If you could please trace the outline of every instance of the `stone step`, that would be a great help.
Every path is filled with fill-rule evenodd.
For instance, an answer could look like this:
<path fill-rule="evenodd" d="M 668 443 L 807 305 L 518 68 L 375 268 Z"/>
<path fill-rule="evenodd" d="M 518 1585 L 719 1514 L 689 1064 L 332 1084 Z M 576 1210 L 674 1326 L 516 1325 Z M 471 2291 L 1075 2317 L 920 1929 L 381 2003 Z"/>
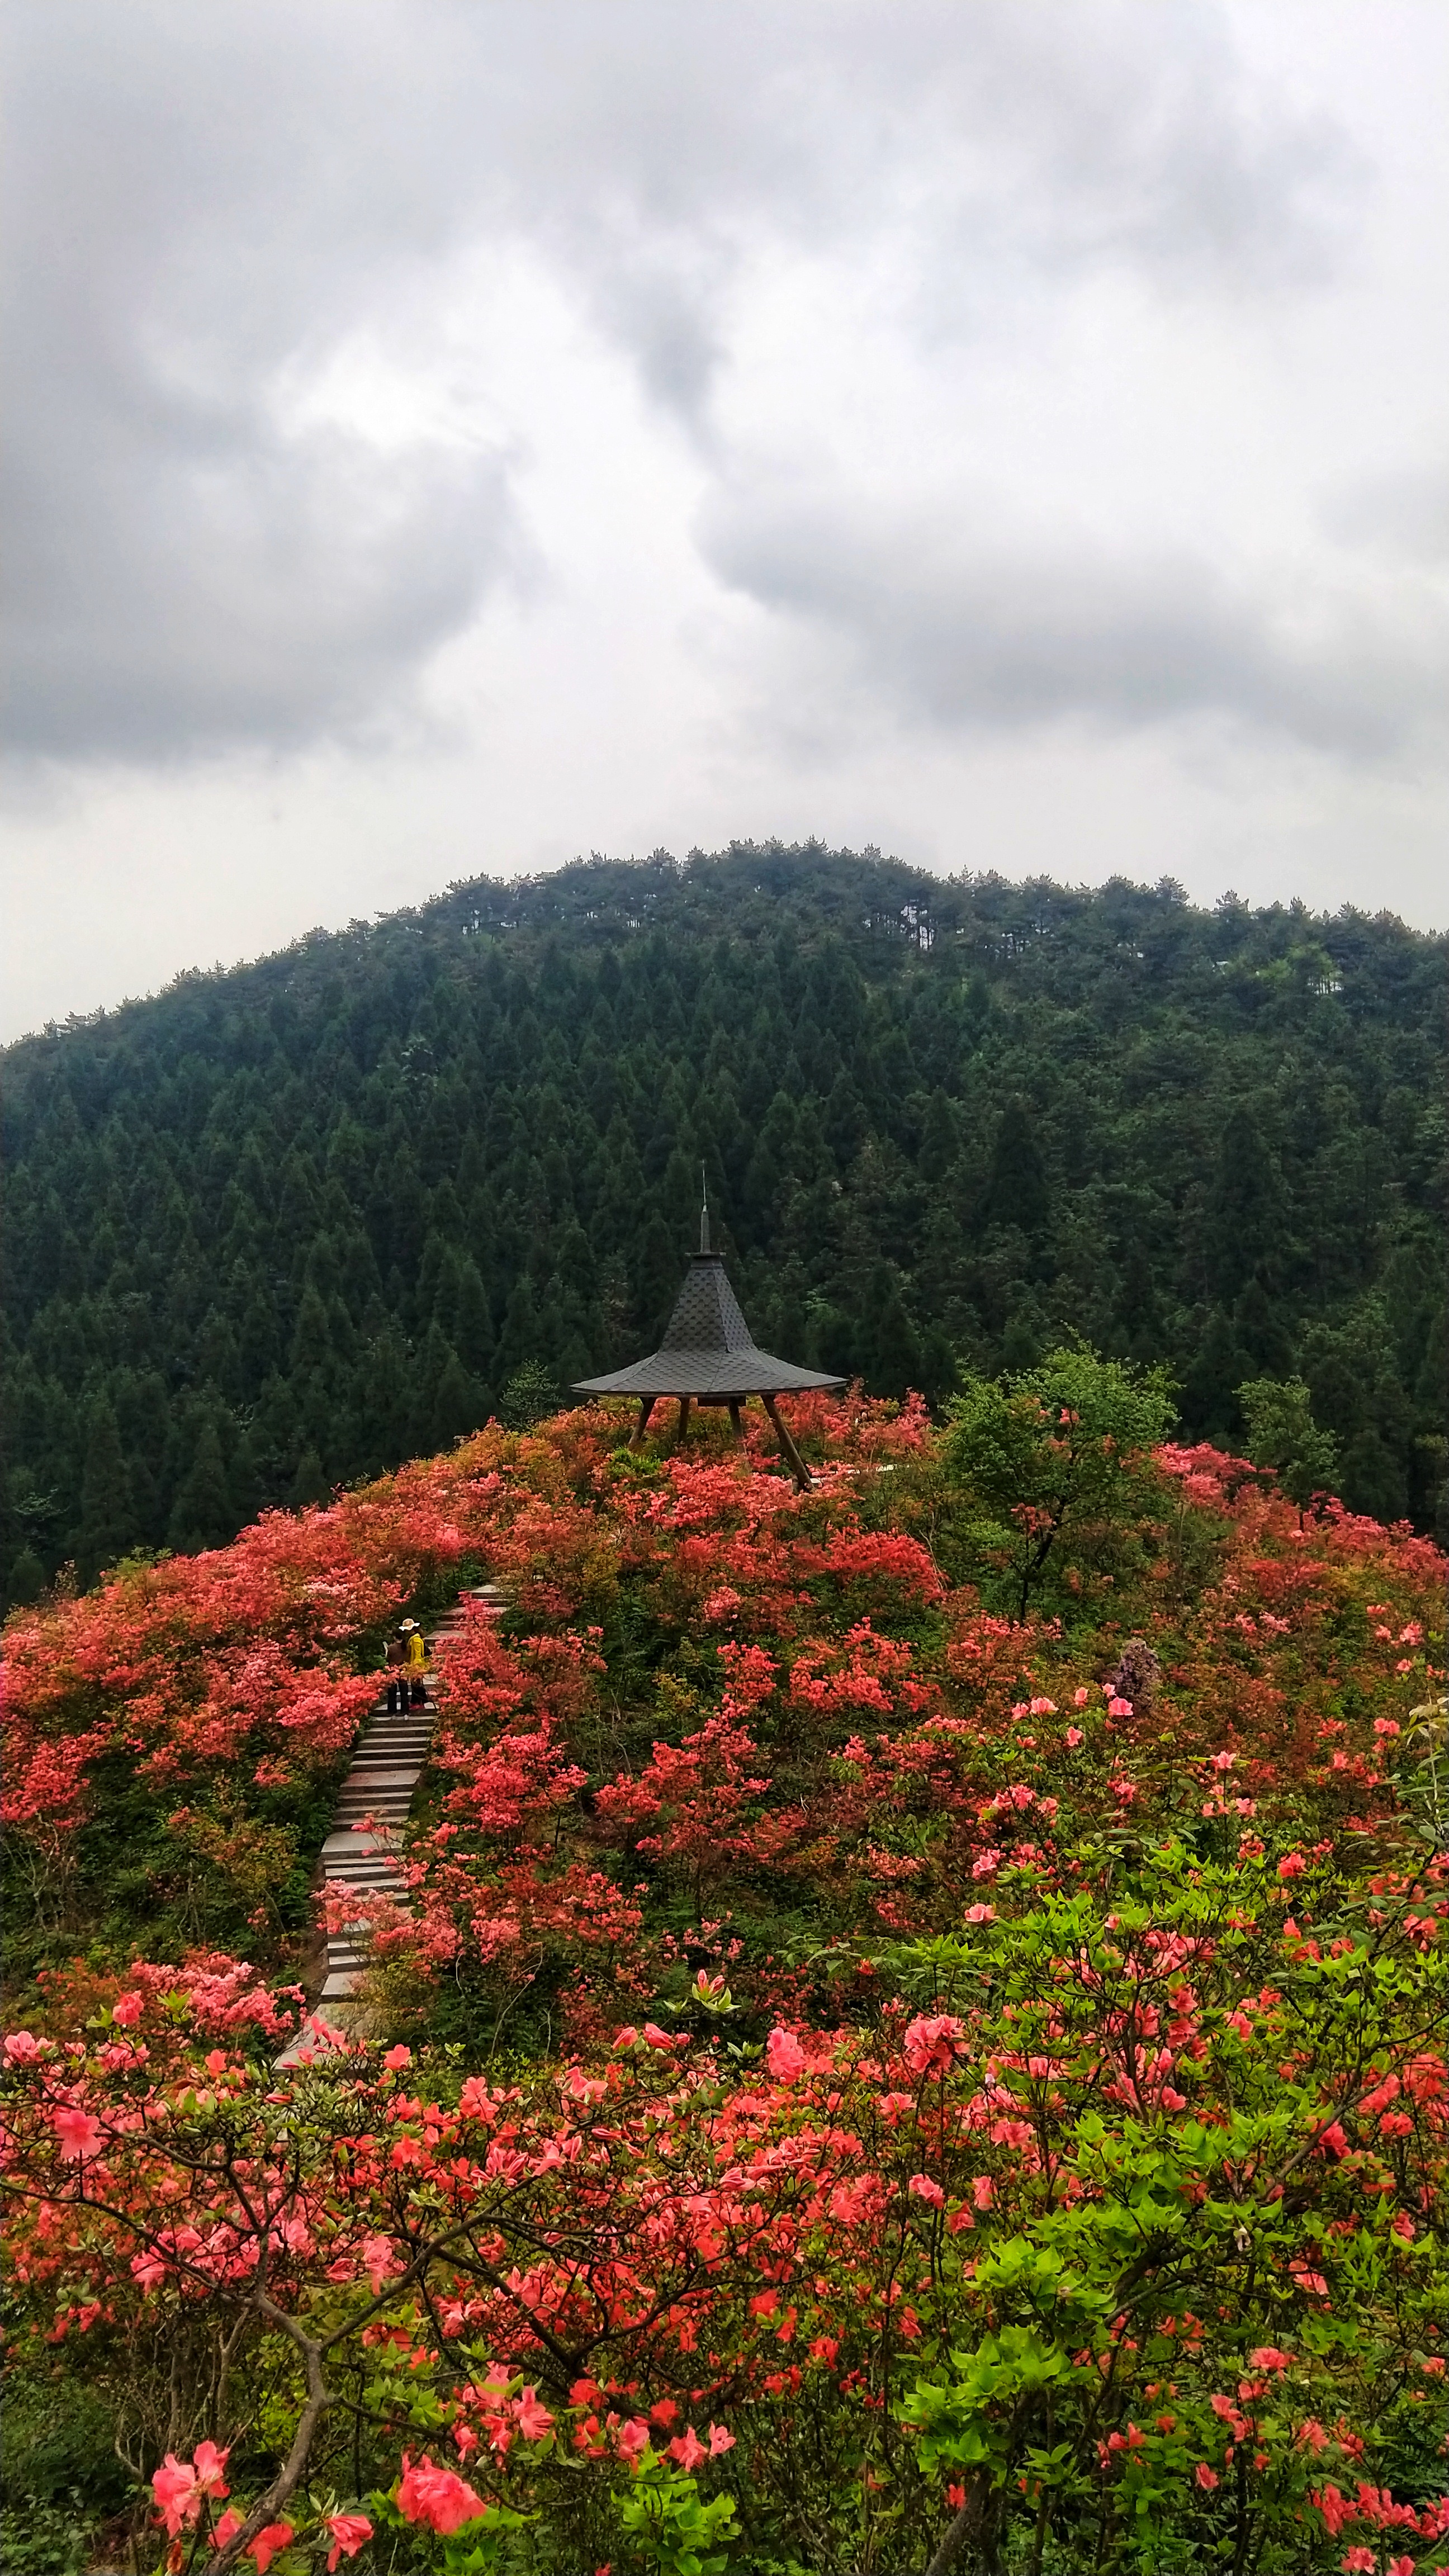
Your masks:
<path fill-rule="evenodd" d="M 388 1709 L 386 1685 L 381 1682 L 340 1789 L 333 1824 L 319 1855 L 324 1884 L 354 1891 L 357 1898 L 384 1896 L 400 1912 L 410 1912 L 410 1892 L 399 1864 L 400 1827 L 406 1822 L 430 1749 L 439 1711 L 431 1672 L 424 1675 L 426 1696 L 420 1704 Z M 366 1970 L 370 1926 L 361 1916 L 327 1937 L 327 1974 L 318 2011 L 274 2061 L 279 2071 L 292 2068 L 367 2033 L 367 2009 L 353 2001 Z M 466 1634 L 468 1609 L 501 1618 L 506 1605 L 501 1586 L 488 1581 L 459 1594 L 459 1606 L 443 1613 L 424 1635 L 429 1651 Z"/>

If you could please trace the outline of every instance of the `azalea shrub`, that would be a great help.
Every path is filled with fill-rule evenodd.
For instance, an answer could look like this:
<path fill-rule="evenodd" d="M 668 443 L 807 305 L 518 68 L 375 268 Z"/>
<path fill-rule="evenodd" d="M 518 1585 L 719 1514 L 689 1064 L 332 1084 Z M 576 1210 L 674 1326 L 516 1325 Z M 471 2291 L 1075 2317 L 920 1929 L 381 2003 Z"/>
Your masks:
<path fill-rule="evenodd" d="M 1059 1514 L 1040 1606 L 1004 1597 L 996 1555 L 1041 1536 L 952 1426 L 937 1436 L 920 1409 L 812 1396 L 792 1416 L 817 1480 L 799 1495 L 759 1429 L 627 1452 L 603 1409 L 476 1438 L 322 1510 L 268 1517 L 227 1551 L 142 1569 L 12 1622 L 12 1860 L 45 1965 L 5 2043 L 13 2371 L 28 2425 L 85 2424 L 93 2504 L 146 2567 L 366 2567 L 944 2570 L 1059 2576 L 1116 2568 L 1422 2572 L 1447 2565 L 1444 2258 L 1449 1780 L 1436 1641 L 1444 1560 L 1414 1534 L 1287 1498 L 1249 1462 L 1162 1442 L 1152 1389 L 1140 1433 L 1082 1468 L 1092 1509 Z M 304 2016 L 305 1914 L 252 1891 L 236 1836 L 282 1830 L 304 1881 L 388 1621 L 485 1573 L 502 1589 L 503 1618 L 470 1607 L 437 1661 L 437 1733 L 401 1855 L 408 1900 L 327 1899 L 369 1955 L 361 2033 L 313 2031 L 301 2063 L 275 2063 Z M 106 1832 L 144 1795 L 171 1952 L 124 1941 Z M 1008 1424 L 1035 1478 L 1061 1423 L 1037 1411 Z M 212 1911 L 185 1914 L 186 1870 L 220 1846 Z M 243 1958 L 215 1938 L 224 1907 L 254 1933 Z M 974 1577 L 961 1532 L 990 1527 Z"/>
<path fill-rule="evenodd" d="M 653 2546 L 638 2496 L 671 2497 L 751 2565 L 920 2563 L 960 2523 L 967 2564 L 1336 2566 L 1340 2532 L 1432 2568 L 1449 2558 L 1449 2509 L 1443 2506 L 1446 2135 L 1445 1868 L 1347 1883 L 1335 1872 L 1196 1865 L 1165 1844 L 1121 1897 L 1043 1895 L 1030 1876 L 954 1936 L 899 1951 L 889 1994 L 864 2028 L 774 2027 L 760 2051 L 626 2027 L 604 2057 L 503 2084 L 394 2049 L 328 2055 L 283 2079 L 237 2044 L 188 2048 L 155 1981 L 126 1994 L 72 2041 L 10 2035 L 11 2277 L 28 2335 L 115 2397 L 167 2531 L 235 2555 L 284 2523 L 300 2549 L 358 2527 L 422 2526 L 489 2563 L 561 2568 Z"/>

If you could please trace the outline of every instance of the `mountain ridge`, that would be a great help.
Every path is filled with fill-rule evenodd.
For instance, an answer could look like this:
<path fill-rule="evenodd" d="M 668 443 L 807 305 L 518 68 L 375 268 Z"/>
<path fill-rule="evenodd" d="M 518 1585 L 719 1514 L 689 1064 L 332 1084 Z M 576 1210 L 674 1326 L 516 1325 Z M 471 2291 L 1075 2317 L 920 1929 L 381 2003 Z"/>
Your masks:
<path fill-rule="evenodd" d="M 305 1500 L 470 1430 L 531 1365 L 541 1386 L 623 1363 L 656 1339 L 688 1252 L 702 1161 L 746 1314 L 767 1345 L 896 1395 L 911 1383 L 938 1400 L 953 1366 L 1020 1366 L 1072 1328 L 1108 1350 L 1174 1367 L 1193 1434 L 1241 1437 L 1233 1388 L 1248 1376 L 1302 1374 L 1341 1451 L 1346 1499 L 1385 1518 L 1432 1519 L 1442 1474 L 1443 940 L 1384 917 L 1188 902 L 1180 887 L 936 877 L 875 853 L 740 843 L 717 855 L 581 861 L 542 877 L 458 882 L 423 907 L 308 937 L 253 964 L 181 977 L 161 994 L 15 1042 L 5 1050 L 7 1488 L 2 1548 L 11 1599 L 74 1559 L 83 1581 L 126 1547 L 216 1543 L 268 1501 Z"/>

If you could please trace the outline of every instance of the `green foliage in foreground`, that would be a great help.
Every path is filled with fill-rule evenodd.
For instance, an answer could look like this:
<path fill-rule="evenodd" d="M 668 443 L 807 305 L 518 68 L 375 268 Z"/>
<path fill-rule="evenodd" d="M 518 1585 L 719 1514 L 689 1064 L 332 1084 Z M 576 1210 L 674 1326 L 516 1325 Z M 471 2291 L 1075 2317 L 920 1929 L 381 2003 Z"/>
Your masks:
<path fill-rule="evenodd" d="M 1081 1346 L 1052 1351 L 1040 1367 L 994 1380 L 973 1377 L 949 1404 L 941 1457 L 947 1479 L 961 1492 L 963 1571 L 977 1572 L 980 1560 L 1004 1574 L 1012 1616 L 1021 1621 L 1067 1551 L 1099 1553 L 1127 1528 L 1151 1488 L 1150 1468 L 1144 1463 L 1166 1435 L 1175 1417 L 1173 1390 L 1165 1372 L 1107 1361 Z"/>

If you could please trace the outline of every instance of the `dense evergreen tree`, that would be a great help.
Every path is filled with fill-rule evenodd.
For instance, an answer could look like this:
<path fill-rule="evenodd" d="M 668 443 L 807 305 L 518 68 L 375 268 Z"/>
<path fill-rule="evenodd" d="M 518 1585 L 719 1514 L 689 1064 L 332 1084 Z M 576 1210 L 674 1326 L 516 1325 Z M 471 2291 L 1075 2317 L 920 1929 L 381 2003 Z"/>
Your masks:
<path fill-rule="evenodd" d="M 133 1540 L 135 1529 L 135 1505 L 113 1405 L 104 1397 L 93 1406 L 81 1482 L 78 1554 L 83 1579 L 90 1581 L 99 1569 L 113 1562 Z"/>
<path fill-rule="evenodd" d="M 6 1444 L 0 1574 L 11 1599 L 73 1559 L 83 1580 L 127 1547 L 213 1544 L 264 1503 L 309 1499 L 467 1429 L 530 1367 L 554 1384 L 624 1362 L 658 1336 L 693 1238 L 701 1169 L 746 1308 L 765 1342 L 893 1393 L 913 1382 L 942 1402 L 956 1372 L 1033 1367 L 1072 1330 L 1125 1361 L 1171 1368 L 1189 1430 L 1241 1442 L 1243 1383 L 1302 1379 L 1351 1503 L 1432 1523 L 1443 1475 L 1443 945 L 1384 917 L 1188 905 L 1179 889 L 933 879 L 875 855 L 738 846 L 720 857 L 581 864 L 527 884 L 464 884 L 420 911 L 306 940 L 277 956 L 21 1042 L 5 1058 Z"/>

